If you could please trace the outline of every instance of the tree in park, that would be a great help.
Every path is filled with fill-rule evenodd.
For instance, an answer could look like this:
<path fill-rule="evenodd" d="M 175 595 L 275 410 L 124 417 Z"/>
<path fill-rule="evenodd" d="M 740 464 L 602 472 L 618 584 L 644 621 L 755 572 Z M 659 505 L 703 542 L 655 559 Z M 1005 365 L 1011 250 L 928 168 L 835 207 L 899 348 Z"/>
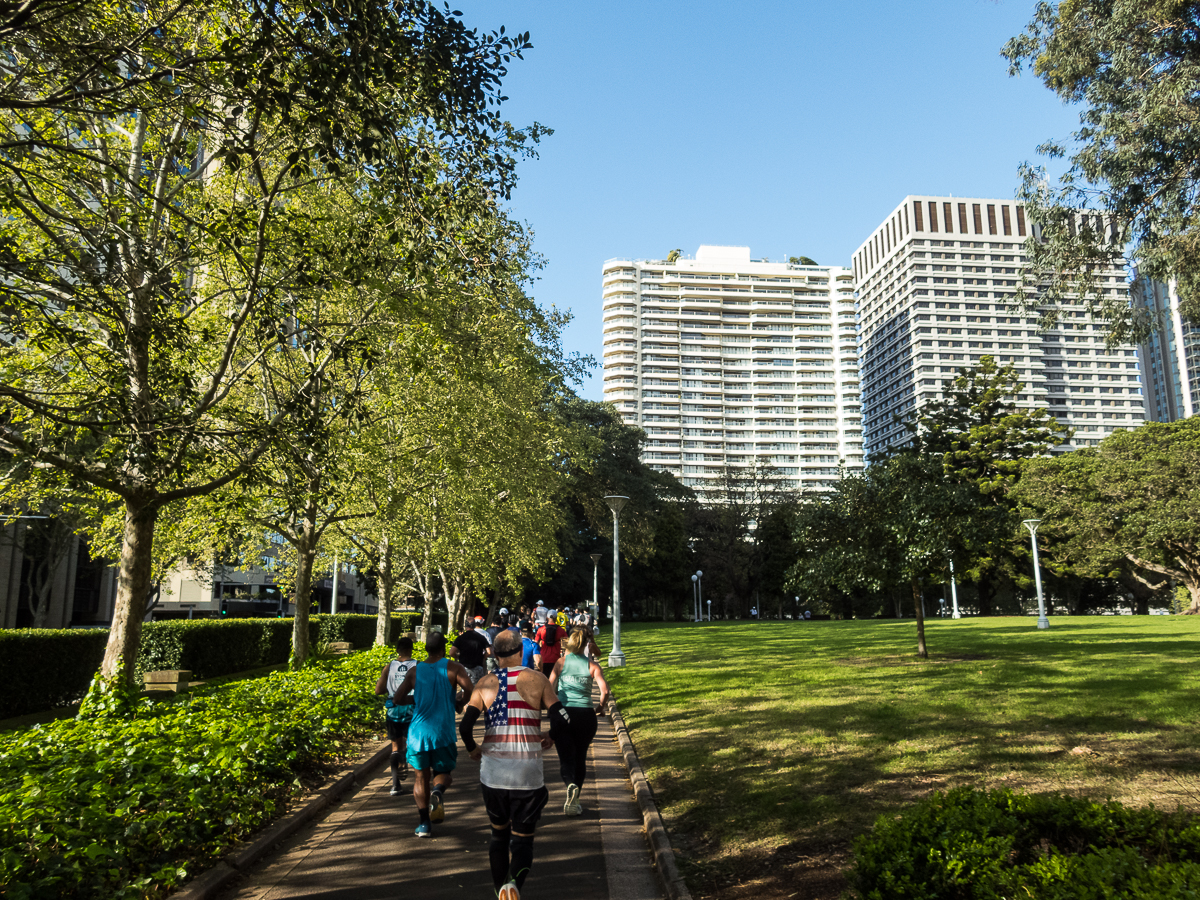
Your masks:
<path fill-rule="evenodd" d="M 1027 515 L 1042 518 L 1038 537 L 1043 538 L 1050 563 L 1068 567 L 1087 575 L 1109 575 L 1126 563 L 1137 578 L 1151 588 L 1163 588 L 1173 580 L 1187 587 L 1191 600 L 1187 613 L 1200 614 L 1200 420 L 1193 418 L 1171 423 L 1147 423 L 1134 430 L 1114 432 L 1099 445 L 1056 458 L 1031 460 L 1015 493 Z"/>
<path fill-rule="evenodd" d="M 372 233 L 397 220 L 421 223 L 420 239 L 395 229 L 411 281 L 429 270 L 487 268 L 491 248 L 473 242 L 468 224 L 489 214 L 511 186 L 513 165 L 532 137 L 503 123 L 496 109 L 505 61 L 528 46 L 527 38 L 477 33 L 425 2 L 381 5 L 43 3 L 10 30 L 0 91 L 0 297 L 6 343 L 0 351 L 0 445 L 15 465 L 33 461 L 122 504 L 124 520 L 113 625 L 101 675 L 130 679 L 152 568 L 155 522 L 164 507 L 220 489 L 252 469 L 318 380 L 347 361 L 349 342 L 333 340 L 306 376 L 288 384 L 266 417 L 246 401 L 298 332 L 320 330 L 325 323 L 294 302 L 334 277 L 366 288 L 371 278 L 340 238 L 331 242 L 291 200 L 319 186 L 361 200 L 356 211 Z M 398 299 L 382 289 L 373 294 L 381 307 Z"/>
<path fill-rule="evenodd" d="M 1018 401 L 1025 387 L 1012 364 L 999 366 L 991 355 L 984 355 L 975 367 L 960 370 L 944 389 L 942 397 L 925 405 L 915 419 L 906 424 L 912 437 L 906 451 L 940 458 L 946 479 L 972 485 L 977 491 L 975 509 L 970 520 L 973 529 L 972 554 L 959 562 L 958 575 L 977 584 L 981 614 L 991 615 L 996 576 L 1012 574 L 1015 563 L 1011 535 L 1016 525 L 1016 508 L 1008 494 L 1020 478 L 1024 461 L 1042 455 L 1068 440 L 1072 430 L 1055 419 L 1045 408 L 1033 409 L 1019 407 Z"/>
<path fill-rule="evenodd" d="M 1131 247 L 1131 260 L 1141 274 L 1164 280 L 1175 277 L 1183 315 L 1200 322 L 1200 268 L 1194 263 L 1200 243 L 1200 142 L 1195 96 L 1200 85 L 1200 11 L 1195 4 L 1158 0 L 1071 0 L 1059 3 L 1040 2 L 1026 32 L 1010 40 L 1002 50 L 1014 75 L 1027 66 L 1065 101 L 1082 106 L 1081 127 L 1071 142 L 1050 141 L 1038 149 L 1050 158 L 1069 157 L 1069 166 L 1058 187 L 1050 187 L 1042 167 L 1023 166 L 1021 196 L 1032 218 L 1041 225 L 1043 240 L 1027 241 L 1026 289 L 1037 285 L 1038 302 L 1058 303 L 1073 294 L 1086 299 L 1108 323 L 1111 340 L 1122 342 L 1141 338 L 1153 323 L 1120 292 L 1105 293 L 1095 274 Z M 1098 210 L 1101 215 L 1079 215 L 1080 209 Z"/>

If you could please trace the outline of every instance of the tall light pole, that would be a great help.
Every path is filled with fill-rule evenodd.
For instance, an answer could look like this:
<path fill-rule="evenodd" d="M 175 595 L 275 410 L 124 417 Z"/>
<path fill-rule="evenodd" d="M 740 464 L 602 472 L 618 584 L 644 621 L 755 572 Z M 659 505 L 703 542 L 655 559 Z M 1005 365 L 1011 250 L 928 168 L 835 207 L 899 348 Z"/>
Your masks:
<path fill-rule="evenodd" d="M 1042 583 L 1040 575 L 1040 564 L 1036 536 L 1036 532 L 1041 520 L 1037 519 L 1026 519 L 1022 524 L 1030 531 L 1032 547 L 1039 612 L 1037 627 L 1041 631 L 1049 628 L 1049 623 L 1045 610 Z"/>
<path fill-rule="evenodd" d="M 701 570 L 697 570 L 695 574 L 698 590 L 698 609 L 700 614 L 699 618 L 703 619 L 704 604 L 702 586 L 702 579 L 703 573 Z M 711 622 L 711 616 L 709 618 Z"/>
<path fill-rule="evenodd" d="M 952 619 L 958 619 L 961 617 L 958 604 L 955 575 L 954 570 L 953 558 L 948 553 L 949 567 L 951 582 L 953 608 Z"/>
<path fill-rule="evenodd" d="M 697 591 L 698 589 L 698 576 L 694 574 L 690 576 L 693 589 L 693 611 L 694 621 L 700 621 L 700 608 Z"/>
<path fill-rule="evenodd" d="M 593 562 L 594 568 L 593 591 L 593 629 L 594 633 L 598 633 L 600 619 L 598 601 L 598 564 L 603 555 L 599 553 L 594 553 L 589 555 Z"/>
<path fill-rule="evenodd" d="M 619 566 L 619 514 L 629 500 L 628 496 L 614 495 L 609 495 L 604 497 L 613 514 L 613 585 L 612 589 L 613 605 L 613 642 L 608 661 L 610 667 L 624 667 L 626 660 L 620 646 L 620 589 Z"/>

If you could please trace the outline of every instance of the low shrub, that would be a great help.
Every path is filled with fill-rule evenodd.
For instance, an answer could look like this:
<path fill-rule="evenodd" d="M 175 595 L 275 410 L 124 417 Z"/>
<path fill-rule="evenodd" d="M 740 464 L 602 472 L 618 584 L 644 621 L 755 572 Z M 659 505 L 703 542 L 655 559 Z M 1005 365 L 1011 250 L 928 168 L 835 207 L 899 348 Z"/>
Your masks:
<path fill-rule="evenodd" d="M 205 679 L 288 662 L 291 652 L 293 620 L 276 618 L 234 619 L 165 620 L 144 625 L 135 674 L 139 680 L 146 671 L 189 669 L 197 679 Z M 101 663 L 108 634 L 106 630 L 76 630 L 25 629 L 0 631 L 0 682 L 6 689 L 0 696 L 0 720 L 74 703 L 82 698 Z M 367 614 L 314 615 L 310 620 L 310 645 L 348 640 L 359 650 L 374 644 L 376 617 Z M 407 629 L 411 616 L 394 616 L 393 635 Z"/>
<path fill-rule="evenodd" d="M 127 711 L 59 721 L 0 736 L 0 879 L 6 899 L 35 900 L 64 897 L 93 898 L 151 898 L 165 895 L 279 813 L 299 773 L 338 757 L 369 731 L 382 725 L 382 706 L 374 696 L 375 681 L 391 650 L 377 648 L 330 663 L 202 689 L 175 702 L 136 701 Z"/>
<path fill-rule="evenodd" d="M 1181 814 L 1169 815 L 1152 808 L 1132 809 L 1112 801 L 1103 803 L 1059 795 L 1025 795 L 1006 790 L 987 792 L 964 788 L 932 796 L 896 818 L 880 817 L 872 832 L 856 841 L 850 882 L 862 900 L 897 900 L 920 897 L 930 900 L 1002 900 L 1013 897 L 1036 897 L 1040 900 L 1089 900 L 1112 897 L 1166 900 L 1194 900 L 1200 890 L 1200 823 Z"/>

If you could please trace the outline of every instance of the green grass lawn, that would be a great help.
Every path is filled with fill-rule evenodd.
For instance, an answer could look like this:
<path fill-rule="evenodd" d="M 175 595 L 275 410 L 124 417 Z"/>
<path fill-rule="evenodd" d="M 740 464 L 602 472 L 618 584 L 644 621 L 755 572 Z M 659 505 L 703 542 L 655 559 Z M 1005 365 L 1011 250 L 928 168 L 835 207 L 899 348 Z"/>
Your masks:
<path fill-rule="evenodd" d="M 1197 676 L 1198 617 L 1055 617 L 1048 632 L 1037 632 L 1034 617 L 927 622 L 930 660 L 918 660 L 913 621 L 626 625 L 621 637 L 628 667 L 608 673 L 690 882 L 700 896 L 741 896 L 752 883 L 754 896 L 837 896 L 837 878 L 795 895 L 786 890 L 807 869 L 843 869 L 850 841 L 883 814 L 892 814 L 929 792 L 963 784 L 1116 799 L 1125 803 L 1200 810 L 1200 680 Z"/>

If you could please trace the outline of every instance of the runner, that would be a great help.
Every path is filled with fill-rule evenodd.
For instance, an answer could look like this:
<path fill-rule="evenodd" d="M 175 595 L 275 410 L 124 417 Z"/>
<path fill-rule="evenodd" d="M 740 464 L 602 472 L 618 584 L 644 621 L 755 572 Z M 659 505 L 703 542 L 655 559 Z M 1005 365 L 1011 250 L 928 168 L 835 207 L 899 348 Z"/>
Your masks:
<path fill-rule="evenodd" d="M 417 663 L 412 659 L 413 641 L 406 635 L 396 640 L 397 657 L 384 666 L 376 686 L 376 696 L 385 695 L 386 723 L 388 738 L 392 744 L 390 763 L 392 774 L 391 796 L 396 796 L 401 793 L 400 786 L 404 773 L 404 760 L 408 728 L 413 715 L 413 707 L 409 705 L 395 705 L 393 697 L 408 673 Z"/>
<path fill-rule="evenodd" d="M 484 625 L 485 620 L 483 616 L 475 616 L 473 622 L 474 627 L 473 630 L 485 638 L 490 646 L 492 639 Z"/>
<path fill-rule="evenodd" d="M 520 890 L 532 865 L 534 829 L 549 796 L 543 778 L 542 751 L 564 735 L 569 724 L 567 715 L 545 676 L 519 665 L 522 649 L 520 638 L 508 631 L 498 636 L 493 648 L 500 668 L 481 682 L 462 718 L 459 733 L 472 758 L 480 761 L 480 783 L 492 831 L 489 847 L 490 869 L 499 900 L 520 900 Z M 486 718 L 483 746 L 475 744 L 474 725 L 482 712 Z M 542 709 L 549 709 L 550 734 L 542 734 L 540 725 Z"/>
<path fill-rule="evenodd" d="M 565 629 L 568 623 L 568 616 L 566 610 L 554 610 L 554 620 L 561 628 Z"/>
<path fill-rule="evenodd" d="M 570 721 L 566 735 L 556 742 L 562 780 L 567 787 L 567 796 L 563 809 L 565 815 L 578 817 L 583 811 L 579 798 L 586 775 L 587 752 L 597 730 L 597 716 L 603 713 L 604 707 L 612 696 L 598 663 L 583 654 L 589 639 L 585 629 L 581 628 L 571 633 L 564 643 L 565 654 L 556 663 L 550 676 L 550 684 L 556 687 L 557 697 L 568 711 Z M 591 697 L 593 682 L 599 686 L 601 694 L 599 706 L 593 709 Z"/>
<path fill-rule="evenodd" d="M 561 644 L 564 636 L 561 628 L 552 619 L 539 628 L 534 637 L 540 648 L 541 667 L 542 673 L 548 677 L 561 653 Z"/>
<path fill-rule="evenodd" d="M 543 601 L 538 600 L 534 612 L 534 622 L 535 626 L 540 627 L 548 621 L 548 611 Z"/>
<path fill-rule="evenodd" d="M 479 680 L 486 674 L 485 659 L 491 654 L 490 645 L 485 636 L 474 630 L 467 630 L 457 636 L 449 649 L 450 656 L 464 666 L 473 684 L 477 684 Z"/>
<path fill-rule="evenodd" d="M 523 649 L 521 665 L 528 668 L 533 668 L 540 671 L 540 647 L 534 639 L 530 623 L 526 622 L 522 627 L 522 645 Z"/>
<path fill-rule="evenodd" d="M 425 643 L 427 659 L 410 670 L 394 696 L 394 703 L 415 705 L 413 718 L 408 730 L 407 760 L 414 772 L 413 796 L 421 820 L 414 832 L 418 838 L 432 836 L 431 822 L 441 822 L 444 818 L 443 793 L 452 783 L 452 772 L 456 765 L 457 747 L 454 730 L 455 712 L 454 691 L 456 685 L 469 701 L 474 687 L 465 669 L 459 664 L 446 659 L 446 638 L 441 632 L 434 632 Z"/>

